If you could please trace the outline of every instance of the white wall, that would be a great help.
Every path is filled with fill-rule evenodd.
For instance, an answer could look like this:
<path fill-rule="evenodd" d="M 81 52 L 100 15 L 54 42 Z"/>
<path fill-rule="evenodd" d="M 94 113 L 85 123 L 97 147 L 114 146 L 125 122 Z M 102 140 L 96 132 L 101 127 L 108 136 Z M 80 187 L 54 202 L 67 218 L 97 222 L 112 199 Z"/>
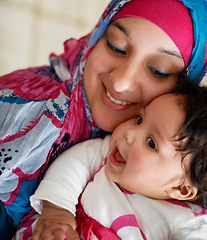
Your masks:
<path fill-rule="evenodd" d="M 0 75 L 5 74 L 17 69 L 33 66 L 47 65 L 49 63 L 48 58 L 49 54 L 52 52 L 59 54 L 63 52 L 63 42 L 69 38 L 72 37 L 78 38 L 90 32 L 98 20 L 101 14 L 110 0 L 0 0 Z"/>
<path fill-rule="evenodd" d="M 98 20 L 103 11 L 109 2 L 109 0 L 0 0 L 0 75 L 6 74 L 17 69 L 35 66 L 47 65 L 49 63 L 48 58 L 50 53 L 53 52 L 59 54 L 63 52 L 63 42 L 69 38 L 72 37 L 78 38 L 90 32 Z M 204 83 L 207 84 L 207 77 Z"/>

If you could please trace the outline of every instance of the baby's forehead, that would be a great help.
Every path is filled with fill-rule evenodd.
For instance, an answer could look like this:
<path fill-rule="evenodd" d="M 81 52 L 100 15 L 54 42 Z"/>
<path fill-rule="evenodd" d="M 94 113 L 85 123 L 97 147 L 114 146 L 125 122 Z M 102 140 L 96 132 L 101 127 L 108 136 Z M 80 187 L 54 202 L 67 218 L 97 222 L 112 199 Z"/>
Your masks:
<path fill-rule="evenodd" d="M 161 107 L 170 107 L 177 106 L 181 109 L 179 110 L 185 111 L 186 109 L 186 98 L 188 98 L 184 95 L 179 93 L 167 93 L 169 94 L 164 94 L 160 96 L 159 96 L 153 100 L 150 104 L 145 107 L 146 108 L 151 108 L 153 109 L 158 107 L 159 110 L 159 105 Z M 162 108 L 160 108 L 161 112 L 162 110 Z M 167 110 L 166 108 L 165 111 Z"/>
<path fill-rule="evenodd" d="M 146 122 L 148 123 L 147 127 L 151 129 L 157 129 L 167 140 L 167 138 L 172 139 L 172 137 L 177 136 L 182 128 L 185 121 L 186 116 L 185 105 L 185 99 L 184 95 L 171 93 L 172 94 L 166 94 L 159 97 L 151 102 L 145 109 L 143 117 Z"/>

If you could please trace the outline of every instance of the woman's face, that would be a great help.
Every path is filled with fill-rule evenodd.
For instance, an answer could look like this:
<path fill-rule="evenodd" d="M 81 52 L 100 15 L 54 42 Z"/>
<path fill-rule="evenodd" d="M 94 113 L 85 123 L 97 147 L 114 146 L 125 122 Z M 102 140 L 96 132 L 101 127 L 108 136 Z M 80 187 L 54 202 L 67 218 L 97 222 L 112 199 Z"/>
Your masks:
<path fill-rule="evenodd" d="M 178 75 L 185 68 L 183 59 L 177 47 L 166 33 L 154 24 L 144 19 L 133 17 L 125 17 L 113 21 L 104 34 L 99 40 L 94 48 L 89 55 L 87 59 L 84 71 L 84 84 L 94 121 L 102 129 L 109 132 L 113 131 L 116 126 L 125 121 L 135 116 L 139 109 L 149 103 L 158 96 L 173 90 L 176 84 Z"/>

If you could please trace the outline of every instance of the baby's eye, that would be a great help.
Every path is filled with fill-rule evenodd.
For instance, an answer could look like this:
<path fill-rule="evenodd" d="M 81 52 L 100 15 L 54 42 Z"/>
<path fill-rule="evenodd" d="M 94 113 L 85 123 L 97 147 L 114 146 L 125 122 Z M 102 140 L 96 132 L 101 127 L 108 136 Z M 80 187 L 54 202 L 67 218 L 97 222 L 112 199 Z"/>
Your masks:
<path fill-rule="evenodd" d="M 141 124 L 143 119 L 142 118 L 140 115 L 137 115 L 137 121 L 136 121 L 138 126 L 139 125 Z"/>
<path fill-rule="evenodd" d="M 157 150 L 157 147 L 155 141 L 150 137 L 147 138 L 147 143 L 148 147 L 154 150 Z"/>
<path fill-rule="evenodd" d="M 166 78 L 170 76 L 171 74 L 170 73 L 166 73 L 162 72 L 151 66 L 148 67 L 149 69 L 153 74 L 155 76 L 159 78 Z"/>
<path fill-rule="evenodd" d="M 108 41 L 110 40 L 107 40 L 107 44 L 110 49 L 111 50 L 116 53 L 123 55 L 126 55 L 126 51 L 120 48 L 115 46 Z"/>

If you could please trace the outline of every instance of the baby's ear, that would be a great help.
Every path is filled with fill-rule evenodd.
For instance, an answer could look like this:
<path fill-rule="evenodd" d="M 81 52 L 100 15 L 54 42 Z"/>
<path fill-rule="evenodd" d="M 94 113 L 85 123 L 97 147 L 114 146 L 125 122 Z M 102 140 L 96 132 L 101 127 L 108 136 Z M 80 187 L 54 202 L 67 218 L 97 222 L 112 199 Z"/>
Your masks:
<path fill-rule="evenodd" d="M 184 200 L 189 201 L 187 200 L 192 200 L 196 197 L 198 190 L 196 187 L 192 186 L 192 184 L 187 181 L 189 180 L 186 180 L 185 183 L 179 186 L 173 187 L 168 191 L 166 191 L 167 194 L 170 198 L 180 200 Z"/>

